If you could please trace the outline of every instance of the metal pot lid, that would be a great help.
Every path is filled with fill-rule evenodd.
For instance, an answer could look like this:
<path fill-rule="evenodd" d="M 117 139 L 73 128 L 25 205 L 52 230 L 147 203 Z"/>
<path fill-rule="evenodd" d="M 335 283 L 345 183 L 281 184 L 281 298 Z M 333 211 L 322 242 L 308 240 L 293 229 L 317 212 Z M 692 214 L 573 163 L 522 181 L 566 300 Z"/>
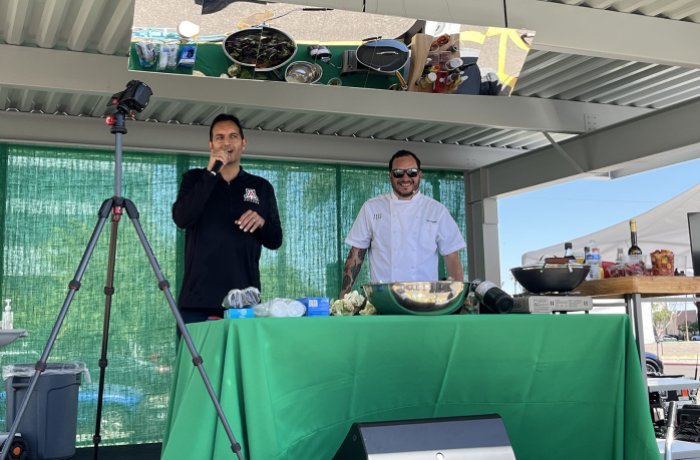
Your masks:
<path fill-rule="evenodd" d="M 397 71 L 403 68 L 407 63 L 409 59 L 409 51 L 407 45 L 399 40 L 389 39 L 380 39 L 365 43 L 358 47 L 356 54 L 357 61 L 364 66 L 376 71 L 389 73 Z"/>

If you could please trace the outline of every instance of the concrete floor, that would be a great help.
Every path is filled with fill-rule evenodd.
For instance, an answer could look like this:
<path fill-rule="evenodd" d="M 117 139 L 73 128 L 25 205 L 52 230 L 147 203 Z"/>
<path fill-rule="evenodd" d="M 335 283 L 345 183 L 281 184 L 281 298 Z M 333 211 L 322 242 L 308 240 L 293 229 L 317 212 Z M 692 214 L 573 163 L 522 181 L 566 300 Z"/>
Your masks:
<path fill-rule="evenodd" d="M 268 21 L 267 25 L 281 29 L 296 40 L 309 41 L 356 41 L 371 37 L 396 38 L 409 29 L 416 19 L 404 18 L 338 10 L 326 11 L 300 11 L 303 6 L 283 3 L 258 4 L 242 1 L 233 3 L 217 13 L 202 15 L 200 5 L 195 4 L 195 0 L 136 0 L 133 27 L 143 27 L 176 28 L 181 21 L 190 21 L 200 26 L 200 36 L 223 34 L 227 35 L 237 30 L 258 24 L 262 19 L 290 13 L 282 18 Z"/>

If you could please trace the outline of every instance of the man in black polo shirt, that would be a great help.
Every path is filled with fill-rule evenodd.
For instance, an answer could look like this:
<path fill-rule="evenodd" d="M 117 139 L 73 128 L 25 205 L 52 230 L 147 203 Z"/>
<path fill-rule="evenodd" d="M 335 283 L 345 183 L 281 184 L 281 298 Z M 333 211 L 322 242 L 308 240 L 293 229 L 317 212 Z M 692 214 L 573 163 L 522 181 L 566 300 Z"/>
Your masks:
<path fill-rule="evenodd" d="M 185 249 L 185 272 L 177 304 L 185 323 L 204 321 L 211 316 L 222 317 L 222 300 L 231 289 L 241 289 L 251 286 L 260 289 L 259 261 L 262 248 L 277 249 L 282 245 L 282 231 L 273 187 L 266 179 L 247 173 L 241 166 L 241 157 L 247 143 L 239 120 L 232 115 L 222 114 L 213 119 L 210 129 L 210 158 L 206 169 L 192 169 L 184 174 L 172 212 L 175 225 L 186 230 Z"/>

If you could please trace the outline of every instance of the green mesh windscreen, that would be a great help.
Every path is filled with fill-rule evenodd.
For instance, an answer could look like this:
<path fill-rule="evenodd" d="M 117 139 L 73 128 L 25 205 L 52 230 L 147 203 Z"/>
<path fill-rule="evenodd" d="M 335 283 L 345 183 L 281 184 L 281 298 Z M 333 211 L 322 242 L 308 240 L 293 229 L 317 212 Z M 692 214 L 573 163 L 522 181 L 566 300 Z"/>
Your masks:
<path fill-rule="evenodd" d="M 99 367 L 104 326 L 108 253 L 113 217 L 109 215 L 87 266 L 80 265 L 97 224 L 101 204 L 114 195 L 114 152 L 0 144 L 0 197 L 6 205 L 0 208 L 0 233 L 3 237 L 0 288 L 3 298 L 12 298 L 15 328 L 25 328 L 30 335 L 0 349 L 1 366 L 36 362 L 44 349 L 69 291 L 68 284 L 77 275 L 82 277 L 47 362 L 86 362 L 92 383 L 84 375 L 79 394 L 78 445 L 90 446 L 95 429 Z M 109 330 L 101 431 L 104 445 L 161 442 L 165 428 L 175 352 L 175 322 L 130 219 L 125 212 L 119 223 Z M 386 168 L 243 159 L 243 168 L 269 180 L 275 188 L 285 240 L 279 251 L 264 250 L 261 262 L 262 292 L 264 300 L 274 297 L 337 296 L 348 246 L 343 241 L 365 199 L 390 191 Z M 124 152 L 122 195 L 133 201 L 139 212 L 139 221 L 176 299 L 183 270 L 184 233 L 176 228 L 170 216 L 181 175 L 190 168 L 206 166 L 206 158 L 199 156 Z M 424 171 L 421 191 L 446 205 L 465 235 L 464 187 L 461 173 Z M 0 432 L 5 426 L 5 394 L 0 391 Z M 355 288 L 368 279 L 366 264 Z M 462 261 L 466 269 L 466 253 L 462 250 Z"/>

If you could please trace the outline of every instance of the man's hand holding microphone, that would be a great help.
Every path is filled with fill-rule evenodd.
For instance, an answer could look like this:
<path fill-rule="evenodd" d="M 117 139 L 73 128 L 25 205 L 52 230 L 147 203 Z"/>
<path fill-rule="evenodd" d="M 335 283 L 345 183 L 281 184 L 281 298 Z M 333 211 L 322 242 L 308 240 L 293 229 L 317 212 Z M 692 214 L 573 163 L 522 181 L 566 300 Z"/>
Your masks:
<path fill-rule="evenodd" d="M 215 160 L 213 164 L 213 166 L 211 163 L 208 169 L 211 175 L 217 175 L 220 170 L 223 167 L 224 163 L 220 160 Z M 212 158 L 211 160 L 210 158 L 210 164 L 211 162 Z"/>

